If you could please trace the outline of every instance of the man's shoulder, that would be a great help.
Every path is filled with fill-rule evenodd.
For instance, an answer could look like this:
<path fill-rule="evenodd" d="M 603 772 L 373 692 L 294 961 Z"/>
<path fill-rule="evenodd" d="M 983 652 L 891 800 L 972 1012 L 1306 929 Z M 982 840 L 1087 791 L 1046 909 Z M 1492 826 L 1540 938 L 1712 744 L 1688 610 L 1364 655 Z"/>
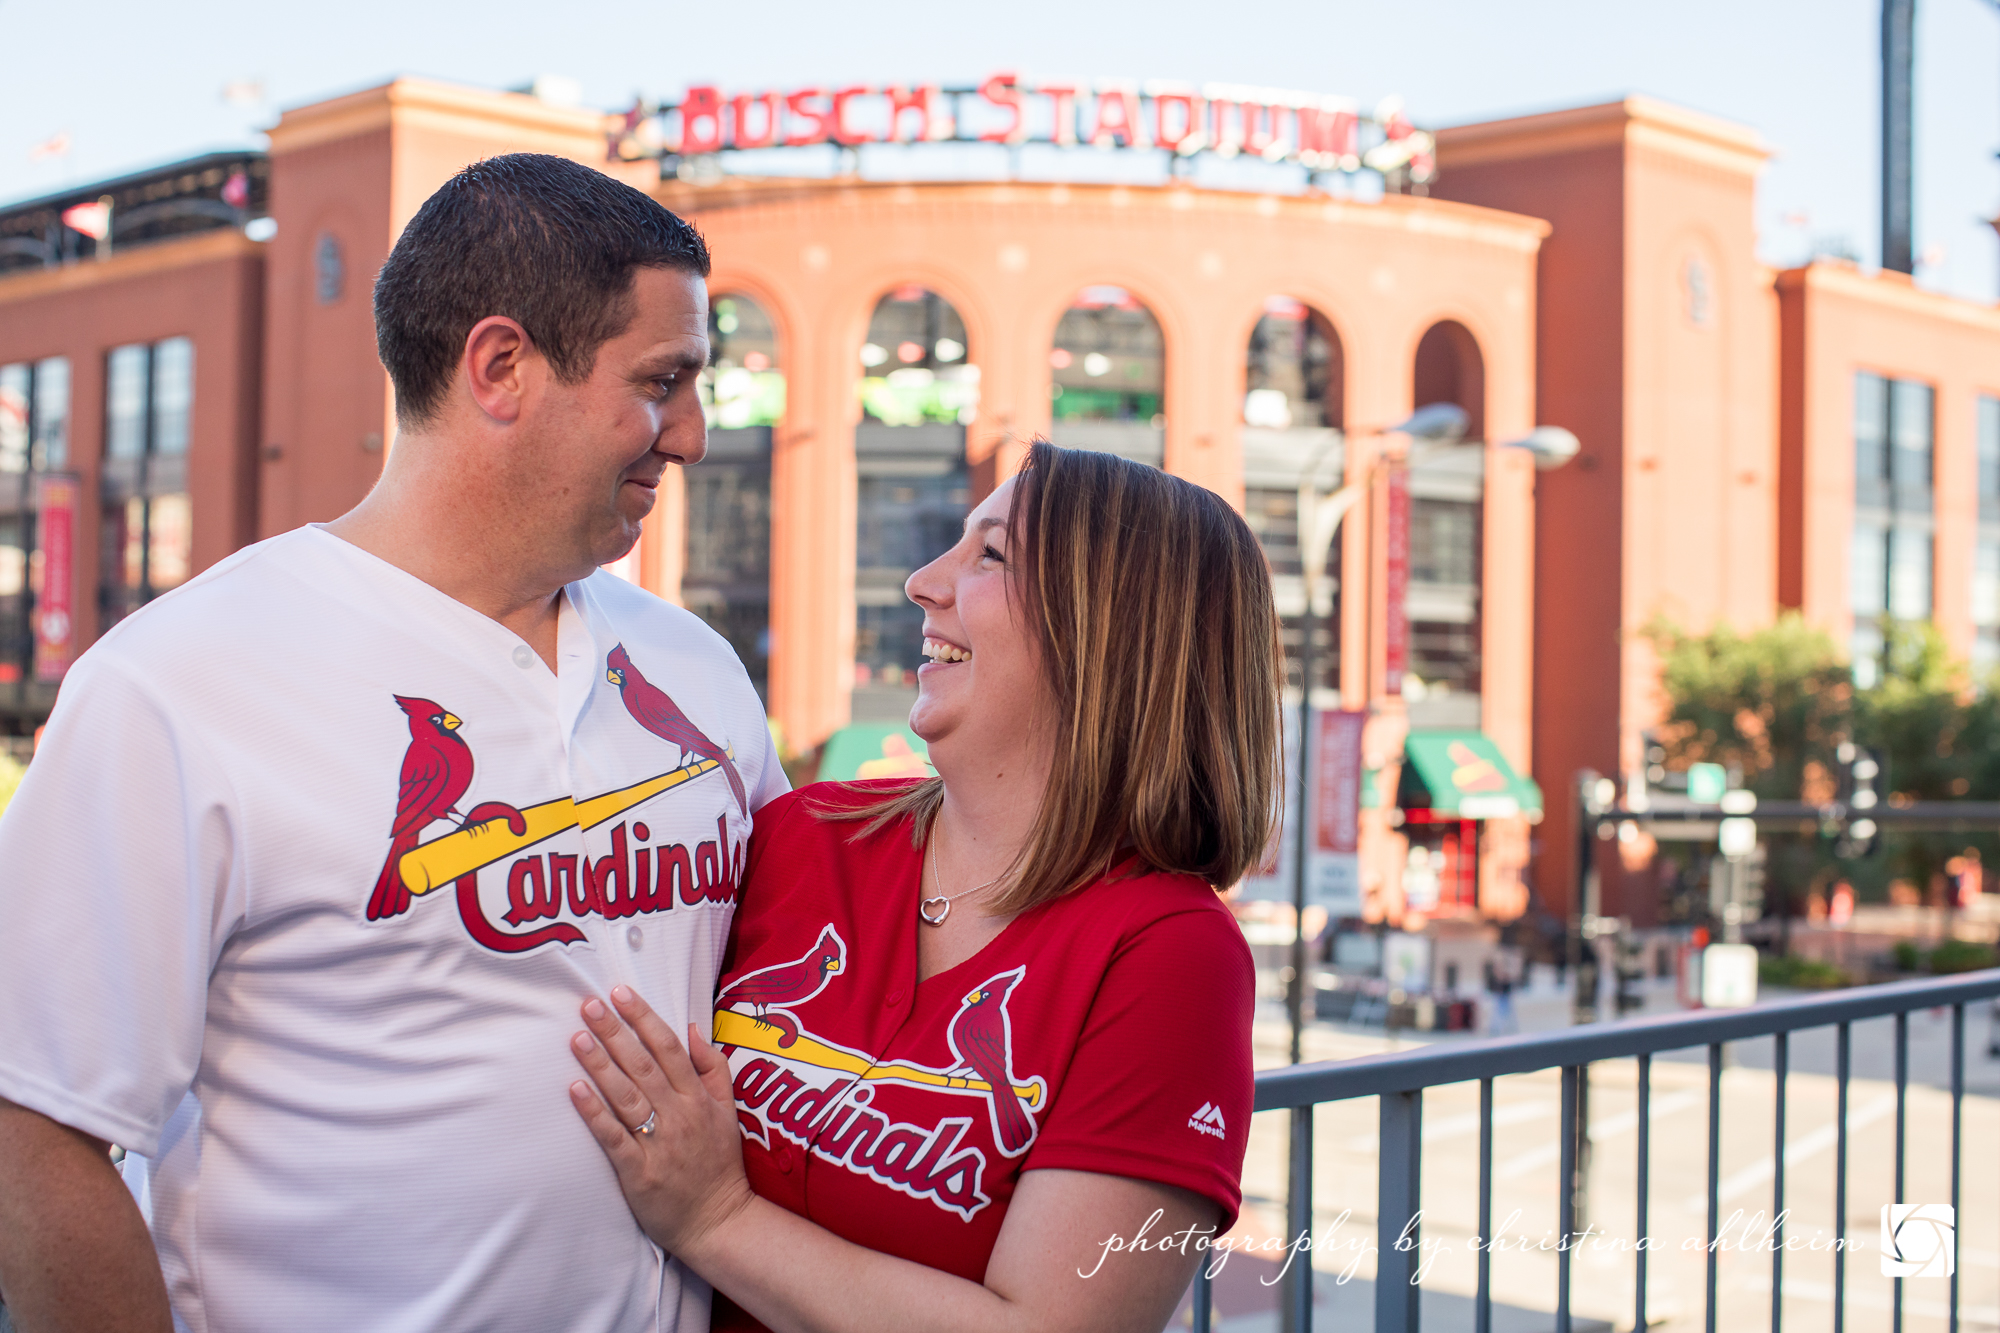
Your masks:
<path fill-rule="evenodd" d="M 729 642 L 700 616 L 606 570 L 598 570 L 580 585 L 621 636 L 643 642 L 649 649 L 693 658 L 699 664 L 730 668 L 734 673 L 743 673 L 741 662 Z"/>
<path fill-rule="evenodd" d="M 102 634 L 88 652 L 100 658 L 123 658 L 153 665 L 162 655 L 207 654 L 235 637 L 261 635 L 259 610 L 281 604 L 295 604 L 299 594 L 314 582 L 305 573 L 311 562 L 311 538 L 308 529 L 297 529 L 238 550 L 179 587 L 138 608 Z"/>

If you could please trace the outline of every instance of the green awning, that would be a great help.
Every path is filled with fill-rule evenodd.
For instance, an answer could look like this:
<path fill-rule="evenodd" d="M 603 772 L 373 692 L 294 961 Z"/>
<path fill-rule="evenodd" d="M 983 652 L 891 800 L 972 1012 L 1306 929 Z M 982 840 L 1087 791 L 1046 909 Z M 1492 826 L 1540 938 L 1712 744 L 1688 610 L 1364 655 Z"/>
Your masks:
<path fill-rule="evenodd" d="M 1517 774 L 1491 739 L 1477 731 L 1411 731 L 1405 741 L 1405 762 L 1397 795 L 1399 805 L 1407 809 L 1429 809 L 1438 815 L 1463 819 L 1507 818 L 1520 814 L 1541 814 L 1542 792 L 1534 782 Z"/>
<path fill-rule="evenodd" d="M 838 780 L 902 777 L 930 777 L 933 773 L 926 762 L 927 748 L 924 741 L 903 725 L 891 723 L 856 723 L 841 729 L 828 739 L 822 750 L 816 780 Z"/>

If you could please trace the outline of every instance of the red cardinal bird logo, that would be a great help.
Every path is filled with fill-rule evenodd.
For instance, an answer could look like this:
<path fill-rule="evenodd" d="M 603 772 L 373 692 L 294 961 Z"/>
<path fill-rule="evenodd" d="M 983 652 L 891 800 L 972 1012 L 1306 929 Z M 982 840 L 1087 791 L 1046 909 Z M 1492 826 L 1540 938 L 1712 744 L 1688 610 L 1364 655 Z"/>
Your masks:
<path fill-rule="evenodd" d="M 771 1008 L 796 1006 L 816 996 L 837 972 L 844 970 L 846 946 L 830 923 L 823 930 L 812 950 L 802 958 L 745 974 L 718 996 L 718 1007 L 726 1008 L 739 1004 L 751 1004 L 760 1019 L 780 1029 L 779 1047 L 789 1047 L 797 1040 L 798 1028 L 789 1013 L 770 1014 Z"/>
<path fill-rule="evenodd" d="M 741 777 L 728 751 L 705 736 L 664 691 L 653 685 L 637 669 L 620 643 L 608 653 L 606 679 L 620 690 L 621 698 L 629 714 L 646 730 L 680 749 L 683 753 L 718 760 L 741 812 L 747 813 L 747 797 Z"/>
<path fill-rule="evenodd" d="M 367 919 L 373 921 L 401 914 L 410 908 L 411 897 L 398 869 L 402 858 L 417 846 L 420 833 L 437 820 L 457 814 L 455 807 L 471 783 L 474 765 L 470 747 L 455 733 L 462 721 L 432 700 L 396 695 L 395 700 L 407 716 L 411 740 L 401 765 L 397 806 L 391 836 L 391 847 L 367 906 Z"/>
<path fill-rule="evenodd" d="M 947 1041 L 960 1066 L 954 1072 L 969 1071 L 988 1085 L 996 1144 L 1007 1157 L 1023 1153 L 1036 1135 L 1035 1125 L 1022 1106 L 1011 1065 L 1011 1031 L 1005 1004 L 1010 993 L 1026 974 L 1023 966 L 989 979 L 966 995 L 947 1032 Z"/>

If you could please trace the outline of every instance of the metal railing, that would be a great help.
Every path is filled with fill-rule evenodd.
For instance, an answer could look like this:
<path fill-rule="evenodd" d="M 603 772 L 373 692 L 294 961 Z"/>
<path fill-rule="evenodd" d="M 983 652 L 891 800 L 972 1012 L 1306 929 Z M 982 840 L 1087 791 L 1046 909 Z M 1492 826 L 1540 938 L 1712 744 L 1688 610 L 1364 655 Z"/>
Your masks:
<path fill-rule="evenodd" d="M 1949 978 L 1889 984 L 1740 1010 L 1691 1012 L 1273 1069 L 1256 1076 L 1255 1111 L 1292 1109 L 1287 1239 L 1312 1235 L 1313 1108 L 1321 1103 L 1379 1097 L 1378 1262 L 1375 1290 L 1375 1333 L 1419 1333 L 1418 1284 L 1423 1095 L 1428 1087 L 1479 1081 L 1478 1235 L 1491 1236 L 1494 1078 L 1557 1069 L 1561 1070 L 1559 1226 L 1564 1238 L 1575 1234 L 1580 1152 L 1587 1144 L 1583 1098 L 1591 1061 L 1637 1058 L 1637 1236 L 1648 1235 L 1651 1058 L 1655 1053 L 1708 1047 L 1706 1200 L 1709 1238 L 1717 1236 L 1720 1220 L 1721 1097 L 1724 1043 L 1763 1037 L 1773 1038 L 1776 1111 L 1772 1215 L 1781 1231 L 1785 1211 L 1786 1091 L 1790 1034 L 1806 1029 L 1837 1028 L 1835 1212 L 1839 1236 L 1846 1237 L 1851 1024 L 1891 1016 L 1895 1021 L 1895 1195 L 1903 1202 L 1910 1012 L 1950 1007 L 1951 1205 L 1960 1205 L 1966 1007 L 2000 996 L 2000 969 Z M 1293 1333 L 1310 1333 L 1314 1317 L 1309 1250 L 1297 1258 L 1283 1288 L 1284 1326 Z M 1490 1254 L 1479 1249 L 1474 1310 L 1476 1333 L 1491 1333 Z M 1555 1333 L 1571 1330 L 1571 1255 L 1567 1245 L 1558 1254 Z M 1209 1333 L 1213 1303 L 1208 1261 L 1193 1281 L 1193 1329 Z M 1636 1252 L 1633 1328 L 1647 1328 L 1647 1250 Z M 1705 1328 L 1717 1330 L 1717 1248 L 1710 1244 L 1706 1255 Z M 1845 1247 L 1835 1247 L 1832 1329 L 1844 1333 Z M 1772 1246 L 1771 1330 L 1781 1331 L 1783 1243 Z M 1950 1277 L 1950 1329 L 1958 1329 L 1959 1278 Z M 1895 1280 L 1895 1328 L 1902 1329 L 1902 1283 Z"/>

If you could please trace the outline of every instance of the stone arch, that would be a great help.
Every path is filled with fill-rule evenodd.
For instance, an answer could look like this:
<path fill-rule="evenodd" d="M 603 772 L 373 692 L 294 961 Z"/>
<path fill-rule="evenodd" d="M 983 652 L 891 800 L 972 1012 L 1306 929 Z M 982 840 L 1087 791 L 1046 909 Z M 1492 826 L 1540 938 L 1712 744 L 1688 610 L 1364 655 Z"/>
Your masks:
<path fill-rule="evenodd" d="M 1155 308 L 1130 287 L 1111 283 L 1089 283 L 1074 291 L 1050 335 L 1051 401 L 1051 437 L 1057 444 L 1110 452 L 1158 467 L 1164 460 L 1168 345 L 1166 328 Z"/>
<path fill-rule="evenodd" d="M 1486 396 L 1485 360 L 1479 342 L 1469 328 L 1457 319 L 1447 318 L 1433 323 L 1419 339 L 1413 359 L 1412 403 L 1415 408 L 1438 402 L 1455 403 L 1468 414 L 1465 440 L 1485 440 Z"/>

